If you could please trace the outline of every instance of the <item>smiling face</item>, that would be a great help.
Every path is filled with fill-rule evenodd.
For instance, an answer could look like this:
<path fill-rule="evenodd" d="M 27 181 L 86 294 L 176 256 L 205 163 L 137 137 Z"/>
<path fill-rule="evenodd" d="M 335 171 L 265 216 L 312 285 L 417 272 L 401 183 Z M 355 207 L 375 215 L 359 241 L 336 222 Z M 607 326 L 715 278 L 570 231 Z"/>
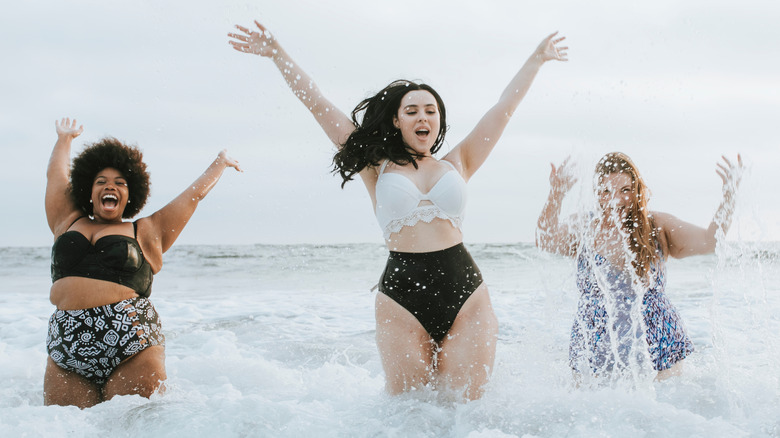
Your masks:
<path fill-rule="evenodd" d="M 403 96 L 399 109 L 393 120 L 394 126 L 400 130 L 404 143 L 416 153 L 422 155 L 430 156 L 431 149 L 434 145 L 440 129 L 440 114 L 435 96 L 426 90 L 412 90 Z"/>
<path fill-rule="evenodd" d="M 129 191 L 126 178 L 117 170 L 113 168 L 105 168 L 96 175 L 93 182 L 91 197 L 93 209 L 93 215 L 95 219 L 105 222 L 121 222 L 123 213 L 129 199 Z"/>
<path fill-rule="evenodd" d="M 617 172 L 602 176 L 597 192 L 600 206 L 606 216 L 618 218 L 621 220 L 625 219 L 636 201 L 636 196 L 634 188 L 634 183 L 631 175 L 623 172 Z"/>

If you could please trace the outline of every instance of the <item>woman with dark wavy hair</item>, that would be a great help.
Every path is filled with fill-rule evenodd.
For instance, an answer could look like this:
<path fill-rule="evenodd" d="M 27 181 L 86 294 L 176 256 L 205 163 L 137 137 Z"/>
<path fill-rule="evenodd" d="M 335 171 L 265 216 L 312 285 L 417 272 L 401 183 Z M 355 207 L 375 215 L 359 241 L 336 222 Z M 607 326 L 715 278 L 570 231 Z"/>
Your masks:
<path fill-rule="evenodd" d="M 193 214 L 198 204 L 218 181 L 227 166 L 240 170 L 238 162 L 228 157 L 224 150 L 203 174 L 174 200 L 150 216 L 131 222 L 123 221 L 138 214 L 147 201 L 150 188 L 149 176 L 140 150 L 112 138 L 106 138 L 86 147 L 69 166 L 71 142 L 84 131 L 74 121 L 65 118 L 55 124 L 58 137 L 48 166 L 45 205 L 48 224 L 55 237 L 51 260 L 52 285 L 49 299 L 57 308 L 50 319 L 47 340 L 48 359 L 44 381 L 44 402 L 48 405 L 74 405 L 85 408 L 118 395 L 137 394 L 148 397 L 161 388 L 166 376 L 164 360 L 164 340 L 158 314 L 149 300 L 153 275 L 162 269 L 162 254 L 170 248 Z"/>
<path fill-rule="evenodd" d="M 337 149 L 334 159 L 334 171 L 341 175 L 344 184 L 358 174 L 367 188 L 390 253 L 376 299 L 376 339 L 386 377 L 386 390 L 395 394 L 432 384 L 451 388 L 465 399 L 479 399 L 493 369 L 498 326 L 488 293 L 479 270 L 463 244 L 461 226 L 466 198 L 466 183 L 489 155 L 541 66 L 548 60 L 566 60 L 566 48 L 557 46 L 563 39 L 551 35 L 545 38 L 510 82 L 495 105 L 486 113 L 468 136 L 441 159 L 433 157 L 441 146 L 447 129 L 444 103 L 431 86 L 403 80 L 393 82 L 375 95 L 364 100 L 355 108 L 350 119 L 323 96 L 313 81 L 289 56 L 274 37 L 259 22 L 255 31 L 238 25 L 239 33 L 230 33 L 232 48 L 242 52 L 268 57 L 273 61 L 296 96 L 310 111 Z"/>
<path fill-rule="evenodd" d="M 636 166 L 626 154 L 614 152 L 601 157 L 595 168 L 594 186 L 598 202 L 598 212 L 575 215 L 565 222 L 559 219 L 562 200 L 576 181 L 567 167 L 568 159 L 559 166 L 552 165 L 549 198 L 539 217 L 536 244 L 543 250 L 577 259 L 576 281 L 580 294 L 577 316 L 572 328 L 569 359 L 578 381 L 586 371 L 595 375 L 631 373 L 648 358 L 659 380 L 682 373 L 682 360 L 693 351 L 693 345 L 687 334 L 680 316 L 665 294 L 666 276 L 665 262 L 670 256 L 676 258 L 713 253 L 716 247 L 718 233 L 726 234 L 730 225 L 735 193 L 742 174 L 742 161 L 739 155 L 736 167 L 724 156 L 716 171 L 723 182 L 723 199 L 707 229 L 683 221 L 668 213 L 649 211 L 648 206 L 650 192 Z"/>

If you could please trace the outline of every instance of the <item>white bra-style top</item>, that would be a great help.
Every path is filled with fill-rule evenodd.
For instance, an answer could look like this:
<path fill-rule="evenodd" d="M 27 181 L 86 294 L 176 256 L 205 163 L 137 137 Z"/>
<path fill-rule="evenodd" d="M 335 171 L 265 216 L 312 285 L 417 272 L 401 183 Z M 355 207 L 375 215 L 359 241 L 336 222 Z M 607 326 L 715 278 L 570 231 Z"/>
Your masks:
<path fill-rule="evenodd" d="M 445 173 L 427 193 L 422 193 L 410 179 L 400 173 L 383 173 L 389 161 L 387 159 L 380 168 L 379 175 L 376 185 L 376 216 L 386 240 L 393 233 L 399 232 L 405 226 L 413 226 L 421 220 L 429 223 L 435 218 L 448 219 L 454 227 L 461 229 L 462 222 L 467 198 L 466 183 L 460 174 L 451 163 L 445 160 L 440 160 L 453 168 Z M 424 201 L 431 202 L 420 205 Z"/>

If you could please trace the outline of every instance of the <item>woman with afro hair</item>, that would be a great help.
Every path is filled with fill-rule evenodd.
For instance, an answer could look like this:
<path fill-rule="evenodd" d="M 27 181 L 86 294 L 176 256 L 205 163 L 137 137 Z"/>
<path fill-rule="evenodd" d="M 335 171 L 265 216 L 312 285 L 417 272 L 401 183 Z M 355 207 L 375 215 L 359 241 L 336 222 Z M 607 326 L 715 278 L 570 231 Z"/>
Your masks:
<path fill-rule="evenodd" d="M 48 405 L 75 405 L 84 409 L 118 395 L 138 394 L 147 397 L 159 390 L 166 379 L 164 359 L 164 340 L 158 314 L 148 298 L 151 292 L 152 278 L 162 267 L 162 254 L 171 247 L 194 212 L 198 204 L 218 181 L 227 166 L 240 171 L 238 162 L 228 157 L 224 149 L 203 174 L 182 193 L 164 207 L 151 215 L 132 222 L 124 221 L 137 215 L 146 203 L 150 187 L 149 176 L 140 150 L 112 138 L 105 138 L 89 146 L 69 164 L 71 144 L 84 130 L 73 119 L 64 118 L 55 124 L 58 137 L 48 166 L 45 205 L 48 224 L 55 238 L 51 260 L 52 285 L 49 297 L 56 310 L 50 319 L 47 340 L 48 359 L 44 380 L 44 402 Z"/>

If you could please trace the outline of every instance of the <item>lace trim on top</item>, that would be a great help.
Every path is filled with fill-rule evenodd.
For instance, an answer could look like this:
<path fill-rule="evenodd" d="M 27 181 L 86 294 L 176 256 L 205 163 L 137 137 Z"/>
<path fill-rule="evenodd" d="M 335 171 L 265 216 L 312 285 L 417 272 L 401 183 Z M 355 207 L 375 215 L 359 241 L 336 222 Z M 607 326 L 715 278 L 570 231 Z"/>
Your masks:
<path fill-rule="evenodd" d="M 436 218 L 449 220 L 454 227 L 460 230 L 462 225 L 462 217 L 451 217 L 445 213 L 435 205 L 423 205 L 416 208 L 406 216 L 402 218 L 394 220 L 388 223 L 384 230 L 384 237 L 387 241 L 392 233 L 396 233 L 406 226 L 411 227 L 421 220 L 427 223 L 431 223 Z"/>

